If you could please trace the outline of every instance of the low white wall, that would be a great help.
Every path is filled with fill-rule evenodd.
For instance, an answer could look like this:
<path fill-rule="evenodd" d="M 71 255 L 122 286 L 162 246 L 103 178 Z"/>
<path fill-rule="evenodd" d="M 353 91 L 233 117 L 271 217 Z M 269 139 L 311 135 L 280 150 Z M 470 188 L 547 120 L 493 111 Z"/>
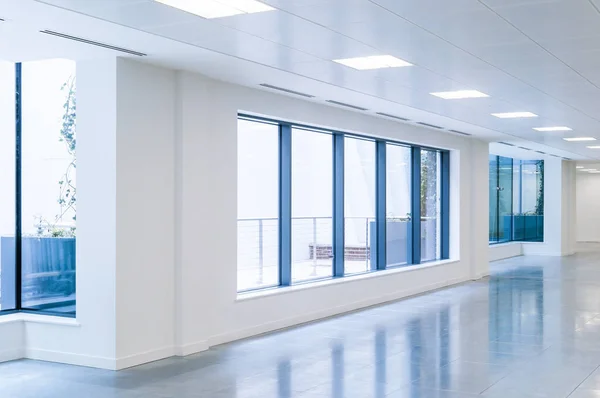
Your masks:
<path fill-rule="evenodd" d="M 522 243 L 518 242 L 512 242 L 508 243 L 491 245 L 489 247 L 489 255 L 488 257 L 490 262 L 518 256 L 521 256 L 523 253 L 522 247 Z"/>

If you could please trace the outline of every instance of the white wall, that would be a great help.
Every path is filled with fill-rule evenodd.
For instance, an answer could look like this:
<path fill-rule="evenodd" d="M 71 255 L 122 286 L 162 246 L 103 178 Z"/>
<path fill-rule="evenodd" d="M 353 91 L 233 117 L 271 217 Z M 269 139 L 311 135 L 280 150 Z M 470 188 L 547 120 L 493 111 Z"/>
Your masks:
<path fill-rule="evenodd" d="M 78 222 L 77 324 L 24 323 L 25 356 L 116 369 L 176 354 L 189 354 L 213 345 L 467 280 L 488 274 L 488 144 L 478 141 L 262 91 L 216 81 L 192 73 L 171 71 L 123 60 L 95 60 L 78 64 L 79 93 Z M 393 270 L 310 286 L 284 289 L 268 296 L 240 299 L 237 294 L 237 182 L 237 115 L 239 111 L 451 150 L 450 262 L 402 270 Z M 6 326 L 0 323 L 0 335 Z"/>
<path fill-rule="evenodd" d="M 182 71 L 178 76 L 178 84 L 181 118 L 178 132 L 180 185 L 177 192 L 180 209 L 178 233 L 181 238 L 177 300 L 179 327 L 178 342 L 184 354 L 204 346 L 212 345 L 423 291 L 487 274 L 487 224 L 480 222 L 487 219 L 488 187 L 488 145 L 473 139 L 466 139 L 287 97 L 215 81 Z M 264 116 L 427 145 L 451 149 L 451 257 L 457 261 L 439 266 L 399 273 L 389 272 L 375 278 L 353 278 L 332 286 L 294 290 L 289 293 L 244 300 L 237 300 L 236 282 L 236 116 L 239 111 Z M 198 170 L 212 170 L 202 174 Z"/>
<path fill-rule="evenodd" d="M 490 245 L 489 248 L 489 258 L 488 256 L 490 262 L 522 255 L 523 253 L 522 243 L 518 242 L 512 242 L 508 243 Z"/>
<path fill-rule="evenodd" d="M 592 174 L 584 172 L 577 173 L 576 184 L 576 189 L 577 193 L 576 200 L 576 237 L 578 242 L 600 242 L 600 209 L 600 174 Z"/>

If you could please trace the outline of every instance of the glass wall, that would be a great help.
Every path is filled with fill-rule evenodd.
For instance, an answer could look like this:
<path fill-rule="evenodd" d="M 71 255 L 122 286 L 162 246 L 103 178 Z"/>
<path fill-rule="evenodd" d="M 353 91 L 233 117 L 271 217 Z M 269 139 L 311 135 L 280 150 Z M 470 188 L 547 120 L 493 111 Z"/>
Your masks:
<path fill-rule="evenodd" d="M 332 242 L 333 228 L 333 138 L 331 134 L 298 128 L 292 128 L 292 148 L 291 153 L 292 165 L 291 169 L 292 201 L 291 247 L 292 251 L 292 281 L 296 282 L 331 277 L 333 270 L 333 247 Z"/>
<path fill-rule="evenodd" d="M 490 230 L 489 239 L 490 243 L 499 243 L 511 241 L 543 241 L 543 160 L 521 160 L 492 155 L 490 155 Z"/>
<path fill-rule="evenodd" d="M 411 148 L 394 144 L 386 144 L 386 211 L 386 267 L 393 267 L 407 264 L 410 257 L 412 240 L 410 239 L 411 235 Z"/>
<path fill-rule="evenodd" d="M 421 262 L 437 260 L 441 258 L 441 161 L 441 155 L 439 151 L 421 150 L 421 193 L 420 197 L 421 219 Z"/>
<path fill-rule="evenodd" d="M 7 62 L 0 62 L 0 188 L 0 236 L 0 310 L 10 310 L 16 308 L 15 282 L 15 249 L 16 245 L 15 236 L 15 209 L 16 205 L 15 152 L 15 64 Z"/>
<path fill-rule="evenodd" d="M 0 160 L 3 189 L 0 194 L 0 216 L 1 309 L 31 310 L 60 315 L 74 315 L 76 294 L 75 278 L 76 266 L 76 99 L 75 62 L 59 59 L 0 66 L 0 81 L 2 97 L 0 101 Z"/>
<path fill-rule="evenodd" d="M 349 137 L 344 139 L 344 241 L 345 245 L 344 252 L 344 266 L 346 274 L 352 274 L 370 271 L 372 264 L 371 255 L 371 247 L 376 246 L 372 240 L 376 233 L 375 229 L 376 225 L 376 146 L 374 141 Z"/>
<path fill-rule="evenodd" d="M 238 246 L 238 291 L 279 285 L 279 276 L 278 260 L 279 254 L 279 153 L 279 128 L 276 124 L 239 119 L 238 124 L 238 232 L 237 240 Z"/>
<path fill-rule="evenodd" d="M 449 215 L 447 210 L 449 201 L 449 153 L 332 131 L 327 131 L 274 120 L 265 120 L 242 115 L 238 124 L 238 292 L 268 287 L 283 286 L 380 270 L 397 266 L 411 266 L 424 262 L 449 257 L 448 246 Z M 413 155 L 422 158 L 422 167 L 413 166 Z M 411 210 L 421 211 L 422 216 L 412 219 Z"/>

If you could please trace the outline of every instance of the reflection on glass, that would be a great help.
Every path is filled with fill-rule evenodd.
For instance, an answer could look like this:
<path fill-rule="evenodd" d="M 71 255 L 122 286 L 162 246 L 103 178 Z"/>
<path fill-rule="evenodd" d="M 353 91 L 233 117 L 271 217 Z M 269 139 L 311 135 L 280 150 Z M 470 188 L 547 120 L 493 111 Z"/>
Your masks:
<path fill-rule="evenodd" d="M 292 282 L 304 281 L 332 276 L 332 261 L 333 253 L 332 247 L 333 177 L 333 137 L 329 134 L 296 128 L 292 128 L 292 135 L 292 246 Z"/>
<path fill-rule="evenodd" d="M 75 79 L 75 63 L 67 60 L 47 60 L 35 62 L 24 63 L 22 67 L 23 115 L 22 132 L 22 304 L 24 308 L 74 314 L 75 310 L 76 182 Z"/>
<path fill-rule="evenodd" d="M 0 62 L 0 188 L 0 235 L 0 310 L 15 309 L 15 241 L 14 237 L 15 231 L 15 89 L 15 64 L 7 62 Z"/>
<path fill-rule="evenodd" d="M 492 244 L 498 241 L 498 156 L 494 155 L 489 155 L 489 240 Z"/>
<path fill-rule="evenodd" d="M 279 129 L 277 125 L 245 120 L 238 120 L 238 222 L 237 241 L 238 275 L 237 282 L 239 291 L 279 285 L 279 243 L 278 239 L 279 219 Z"/>
<path fill-rule="evenodd" d="M 421 150 L 421 194 L 420 198 L 421 218 L 421 261 L 423 262 L 436 260 L 441 258 L 441 154 L 437 151 Z"/>
<path fill-rule="evenodd" d="M 512 187 L 513 189 L 513 160 L 510 158 L 498 157 L 498 228 L 497 235 L 498 237 L 497 242 L 505 242 L 511 240 L 513 206 L 512 202 L 513 198 Z"/>
<path fill-rule="evenodd" d="M 533 161 L 522 161 L 522 194 L 521 198 L 522 204 L 522 220 L 518 221 L 522 225 L 523 233 L 523 241 L 543 241 L 544 199 L 544 164 L 542 160 Z"/>
<path fill-rule="evenodd" d="M 410 176 L 411 153 L 410 148 L 392 144 L 386 144 L 386 208 L 387 212 L 386 219 L 386 261 L 387 267 L 392 267 L 407 264 L 410 245 L 411 212 L 410 199 L 411 192 L 410 188 L 411 174 Z"/>
<path fill-rule="evenodd" d="M 352 274 L 369 271 L 371 267 L 371 248 L 377 247 L 374 239 L 376 231 L 375 213 L 376 175 L 376 165 L 375 142 L 352 138 L 344 138 L 344 189 L 345 247 L 344 251 L 345 269 L 345 274 Z"/>

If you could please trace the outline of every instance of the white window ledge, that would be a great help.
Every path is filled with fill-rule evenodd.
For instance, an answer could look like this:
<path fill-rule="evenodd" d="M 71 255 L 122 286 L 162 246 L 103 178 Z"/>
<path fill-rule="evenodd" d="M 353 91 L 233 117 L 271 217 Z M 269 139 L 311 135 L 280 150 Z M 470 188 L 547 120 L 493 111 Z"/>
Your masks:
<path fill-rule="evenodd" d="M 527 242 L 515 241 L 511 241 L 509 242 L 500 243 L 494 244 L 489 244 L 489 248 L 502 247 L 514 245 L 526 243 L 529 243 Z"/>
<path fill-rule="evenodd" d="M 238 293 L 236 302 L 244 301 L 279 295 L 291 293 L 304 290 L 320 288 L 339 284 L 352 283 L 364 280 L 383 277 L 391 275 L 417 271 L 456 263 L 460 261 L 456 259 L 443 260 L 429 262 L 422 264 L 409 266 L 376 271 L 367 273 L 336 278 L 327 279 L 297 284 L 292 286 L 278 287 L 253 291 Z"/>
<path fill-rule="evenodd" d="M 37 323 L 70 326 L 79 327 L 80 323 L 76 319 L 72 318 L 61 317 L 48 315 L 42 315 L 27 313 L 13 313 L 15 314 L 0 315 L 0 324 L 19 322 Z"/>

